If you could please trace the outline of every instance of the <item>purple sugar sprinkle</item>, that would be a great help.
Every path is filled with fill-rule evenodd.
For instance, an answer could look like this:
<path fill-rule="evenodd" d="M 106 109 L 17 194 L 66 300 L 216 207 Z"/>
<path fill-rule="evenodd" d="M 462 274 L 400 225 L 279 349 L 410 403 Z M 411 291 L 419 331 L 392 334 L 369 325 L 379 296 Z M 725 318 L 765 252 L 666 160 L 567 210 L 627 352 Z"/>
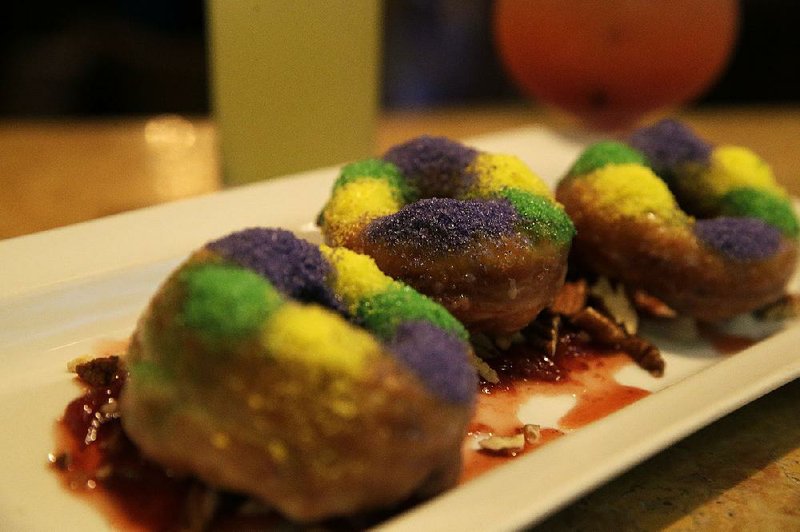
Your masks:
<path fill-rule="evenodd" d="M 656 173 L 670 175 L 682 164 L 689 162 L 707 163 L 712 150 L 712 146 L 695 135 L 693 131 L 680 122 L 670 119 L 664 119 L 651 126 L 639 129 L 632 134 L 629 140 L 630 145 L 644 154 L 652 166 Z"/>
<path fill-rule="evenodd" d="M 291 232 L 279 229 L 251 228 L 229 234 L 208 244 L 206 247 L 228 260 L 258 273 L 268 279 L 276 288 L 287 296 L 301 301 L 318 303 L 340 312 L 344 311 L 342 304 L 338 301 L 326 281 L 331 269 L 317 247 L 294 236 Z"/>
<path fill-rule="evenodd" d="M 732 259 L 741 261 L 765 259 L 775 254 L 779 249 L 781 237 L 780 230 L 758 219 L 742 217 L 719 217 L 711 219 L 697 220 L 694 230 L 698 238 L 707 245 L 723 253 Z"/>
<path fill-rule="evenodd" d="M 431 198 L 421 200 L 406 206 L 395 214 L 377 219 L 367 226 L 364 234 L 368 242 L 382 242 L 391 246 L 412 246 L 444 252 L 463 251 L 464 247 L 482 238 L 495 238 L 512 233 L 518 220 L 517 213 L 509 202 L 504 200 L 481 201 L 477 200 L 458 200 L 450 198 Z"/>
<path fill-rule="evenodd" d="M 466 168 L 478 154 L 476 150 L 444 137 L 421 136 L 389 149 L 383 158 L 397 166 L 410 184 L 418 190 L 421 197 L 452 197 L 457 196 L 471 185 L 475 178 L 474 174 L 466 172 Z"/>
<path fill-rule="evenodd" d="M 474 402 L 477 388 L 477 375 L 467 356 L 465 343 L 427 321 L 411 321 L 399 325 L 389 347 L 395 357 L 409 367 L 428 389 L 448 402 L 461 404 Z"/>

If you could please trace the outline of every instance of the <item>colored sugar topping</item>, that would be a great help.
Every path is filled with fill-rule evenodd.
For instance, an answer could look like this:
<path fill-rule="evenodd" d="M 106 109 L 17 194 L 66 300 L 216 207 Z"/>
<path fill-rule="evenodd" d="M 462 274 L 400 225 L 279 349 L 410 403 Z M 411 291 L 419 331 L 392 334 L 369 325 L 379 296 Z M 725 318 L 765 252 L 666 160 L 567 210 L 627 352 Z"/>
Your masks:
<path fill-rule="evenodd" d="M 382 159 L 368 159 L 344 166 L 335 184 L 332 195 L 318 218 L 327 243 L 359 249 L 374 242 L 439 253 L 452 252 L 481 240 L 496 238 L 502 235 L 526 234 L 534 243 L 553 238 L 559 244 L 567 243 L 574 235 L 574 228 L 554 199 L 550 187 L 517 156 L 485 153 L 444 137 L 420 136 L 388 150 Z M 644 158 L 629 149 L 637 161 Z"/>
<path fill-rule="evenodd" d="M 397 189 L 387 181 L 372 179 L 363 179 L 347 183 L 336 189 L 322 213 L 322 220 L 332 233 L 331 238 L 335 244 L 344 242 L 349 233 L 362 227 L 374 219 L 391 214 L 398 211 L 403 203 Z"/>
<path fill-rule="evenodd" d="M 484 197 L 490 197 L 496 195 L 505 188 L 512 188 L 551 198 L 552 193 L 546 183 L 537 175 L 521 160 L 517 156 L 485 153 L 481 153 L 477 156 L 467 170 L 476 176 L 473 186 L 466 194 L 467 198 Z"/>
<path fill-rule="evenodd" d="M 398 281 L 393 280 L 380 271 L 372 258 L 351 251 L 344 248 L 331 248 L 323 245 L 321 251 L 331 262 L 336 272 L 335 279 L 336 291 L 356 318 L 362 321 L 364 325 L 386 339 L 392 338 L 398 326 L 408 320 L 422 320 L 448 331 L 464 341 L 467 337 L 466 329 L 441 306 Z"/>
<path fill-rule="evenodd" d="M 665 220 L 678 220 L 684 217 L 671 193 L 664 182 L 648 168 L 637 164 L 622 164 L 603 167 L 585 176 L 585 178 L 597 192 L 599 206 L 619 215 L 629 217 L 641 217 L 654 215 Z"/>
<path fill-rule="evenodd" d="M 440 305 L 382 273 L 371 258 L 343 248 L 316 247 L 283 230 L 248 229 L 209 243 L 207 248 L 237 265 L 211 263 L 190 266 L 182 275 L 188 288 L 183 320 L 213 337 L 241 337 L 258 332 L 268 354 L 350 373 L 361 371 L 365 361 L 381 352 L 381 348 L 370 332 L 387 341 L 392 340 L 399 327 L 409 321 L 428 323 L 430 327 L 441 328 L 444 335 L 451 335 L 465 353 L 467 333 L 461 324 Z M 366 330 L 349 323 L 341 316 L 328 311 L 324 307 L 338 310 L 345 306 L 354 320 L 364 326 Z M 306 304 L 283 300 L 276 288 L 292 298 L 312 303 Z M 341 186 L 343 190 L 363 182 L 354 181 Z M 310 297 L 324 292 L 328 297 Z M 401 344 L 410 345 L 405 339 Z"/>
<path fill-rule="evenodd" d="M 387 151 L 383 158 L 399 168 L 412 187 L 417 189 L 421 197 L 457 197 L 471 187 L 474 176 L 465 170 L 477 155 L 477 151 L 462 144 L 443 137 L 421 136 L 396 146 Z"/>
<path fill-rule="evenodd" d="M 758 219 L 739 217 L 720 217 L 711 219 L 697 221 L 694 228 L 695 233 L 700 241 L 721 252 L 732 259 L 741 261 L 765 259 L 775 254 L 779 250 L 781 236 L 779 231 L 775 228 Z"/>
<path fill-rule="evenodd" d="M 185 325 L 202 333 L 209 340 L 230 340 L 244 337 L 258 330 L 265 318 L 282 303 L 281 297 L 269 283 L 256 273 L 236 266 L 221 264 L 202 264 L 189 266 L 180 273 L 180 280 L 185 285 L 186 297 L 179 320 Z"/>
<path fill-rule="evenodd" d="M 375 179 L 384 180 L 389 184 L 391 188 L 395 189 L 404 201 L 409 201 L 413 199 L 414 194 L 397 166 L 390 162 L 375 158 L 371 158 L 351 163 L 343 167 L 338 178 L 334 184 L 334 191 L 338 188 L 351 182 L 366 179 Z"/>
<path fill-rule="evenodd" d="M 512 233 L 518 220 L 518 215 L 509 202 L 500 200 L 479 201 L 475 200 L 457 200 L 449 198 L 431 198 L 418 201 L 406 206 L 395 214 L 376 220 L 365 229 L 365 238 L 379 240 L 393 246 L 408 245 L 421 245 L 443 253 L 456 251 L 483 238 L 494 238 Z"/>
<path fill-rule="evenodd" d="M 646 165 L 645 157 L 637 151 L 622 143 L 614 141 L 602 141 L 589 146 L 583 151 L 568 172 L 568 176 L 577 176 L 587 174 L 611 164 L 633 164 Z"/>
<path fill-rule="evenodd" d="M 345 248 L 333 248 L 322 245 L 321 252 L 332 265 L 336 273 L 333 277 L 334 290 L 347 306 L 351 314 L 355 314 L 359 301 L 390 289 L 397 282 L 382 273 L 371 257 L 359 254 Z"/>
<path fill-rule="evenodd" d="M 502 191 L 501 196 L 509 201 L 519 215 L 519 228 L 523 231 L 535 242 L 550 240 L 559 245 L 569 244 L 575 234 L 575 228 L 573 223 L 561 206 L 545 197 L 516 189 L 510 188 Z"/>
<path fill-rule="evenodd" d="M 408 321 L 426 321 L 451 333 L 464 341 L 468 339 L 468 334 L 462 324 L 457 320 L 443 307 L 407 286 L 398 283 L 385 291 L 361 300 L 356 311 L 357 317 L 363 320 L 366 327 L 385 340 L 392 338 L 401 324 Z"/>
<path fill-rule="evenodd" d="M 644 154 L 652 168 L 660 175 L 668 177 L 678 168 L 688 163 L 707 164 L 712 150 L 712 146 L 694 134 L 692 130 L 677 120 L 665 119 L 651 126 L 639 129 L 632 134 L 629 140 L 630 145 Z"/>
<path fill-rule="evenodd" d="M 720 214 L 727 216 L 742 216 L 758 218 L 775 227 L 789 237 L 796 238 L 800 232 L 800 227 L 790 200 L 783 196 L 779 196 L 764 190 L 751 187 L 742 187 L 731 190 L 723 196 L 720 202 Z"/>
<path fill-rule="evenodd" d="M 358 374 L 363 371 L 369 360 L 379 356 L 381 349 L 378 343 L 368 332 L 353 326 L 340 316 L 315 305 L 305 305 L 289 302 L 272 315 L 265 325 L 262 334 L 262 342 L 268 354 L 283 360 L 292 360 L 303 363 L 310 367 L 319 366 L 349 374 Z"/>
<path fill-rule="evenodd" d="M 155 362 L 140 359 L 132 363 L 129 361 L 127 364 L 131 377 L 127 382 L 134 383 L 138 386 L 151 386 L 163 393 L 167 386 L 171 386 L 174 375 L 172 375 L 162 366 Z"/>
<path fill-rule="evenodd" d="M 316 302 L 337 309 L 337 301 L 327 282 L 330 266 L 324 259 L 316 246 L 295 237 L 290 231 L 276 229 L 252 228 L 236 232 L 208 244 L 207 248 L 224 258 L 234 263 L 253 270 L 268 279 L 277 289 L 288 297 L 302 301 Z"/>
<path fill-rule="evenodd" d="M 671 183 L 679 202 L 693 214 L 704 217 L 718 216 L 722 198 L 728 193 L 736 189 L 745 187 L 759 189 L 782 197 L 786 194 L 777 183 L 768 165 L 751 151 L 745 148 L 730 146 L 724 146 L 713 149 L 708 166 L 689 165 L 686 170 L 676 173 Z"/>
<path fill-rule="evenodd" d="M 722 146 L 713 150 L 711 157 L 710 165 L 696 178 L 701 182 L 700 186 L 713 196 L 719 198 L 729 191 L 741 187 L 751 187 L 774 191 L 775 193 L 782 194 L 782 190 L 777 184 L 773 173 L 769 165 L 749 149 L 735 146 Z"/>
<path fill-rule="evenodd" d="M 425 383 L 426 387 L 445 400 L 454 403 L 468 403 L 474 400 L 477 381 L 475 372 L 467 361 L 463 341 L 426 322 L 411 321 L 402 324 L 397 328 L 395 336 L 389 344 L 390 349 L 398 359 L 411 369 L 419 379 Z"/>

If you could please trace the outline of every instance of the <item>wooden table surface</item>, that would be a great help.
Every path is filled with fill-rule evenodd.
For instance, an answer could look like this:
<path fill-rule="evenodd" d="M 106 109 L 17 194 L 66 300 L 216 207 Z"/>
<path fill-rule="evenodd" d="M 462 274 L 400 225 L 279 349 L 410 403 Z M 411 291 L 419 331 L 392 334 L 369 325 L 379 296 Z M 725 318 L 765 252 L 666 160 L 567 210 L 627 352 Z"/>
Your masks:
<path fill-rule="evenodd" d="M 800 380 L 796 380 L 727 416 L 660 453 L 554 515 L 536 528 L 548 530 L 800 530 Z M 215 128 L 209 119 L 163 116 L 146 118 L 96 121 L 0 121 L 0 240 L 185 197 L 213 192 L 221 188 Z M 697 132 L 715 142 L 745 145 L 755 150 L 772 165 L 780 181 L 794 194 L 800 196 L 800 107 L 780 108 L 725 108 L 688 111 L 681 115 Z M 560 127 L 564 124 L 531 107 L 512 106 L 495 108 L 453 109 L 384 113 L 378 121 L 376 153 L 412 136 L 425 133 L 459 138 L 536 123 Z"/>

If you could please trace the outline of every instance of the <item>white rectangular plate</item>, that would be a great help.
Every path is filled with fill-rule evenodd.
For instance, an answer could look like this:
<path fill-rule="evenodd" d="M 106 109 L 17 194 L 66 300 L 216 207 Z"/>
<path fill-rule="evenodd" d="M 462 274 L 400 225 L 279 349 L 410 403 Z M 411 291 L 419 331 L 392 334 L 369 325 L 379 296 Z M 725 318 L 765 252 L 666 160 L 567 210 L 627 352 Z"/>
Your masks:
<path fill-rule="evenodd" d="M 0 242 L 0 414 L 0 512 L 5 530 L 103 530 L 111 527 L 92 505 L 64 491 L 45 463 L 52 446 L 53 422 L 78 392 L 65 368 L 70 359 L 97 349 L 102 342 L 127 338 L 134 326 L 136 318 L 165 275 L 191 251 L 210 239 L 247 226 L 280 226 L 310 238 L 317 238 L 311 223 L 327 197 L 337 169 L 329 168 Z M 633 366 L 616 377 L 620 380 L 655 392 L 643 399 L 478 478 L 384 524 L 386 530 L 507 530 L 533 523 L 582 494 L 713 420 L 800 375 L 800 359 L 795 352 L 800 339 L 800 326 L 793 322 L 750 348 L 733 356 L 719 355 L 705 343 L 668 341 L 656 330 L 649 331 L 666 356 L 667 370 L 663 378 L 655 380 Z M 517 154 L 551 184 L 566 170 L 582 145 L 533 126 L 469 140 L 470 144 L 489 151 Z M 543 411 L 542 418 L 557 417 L 556 413 Z"/>

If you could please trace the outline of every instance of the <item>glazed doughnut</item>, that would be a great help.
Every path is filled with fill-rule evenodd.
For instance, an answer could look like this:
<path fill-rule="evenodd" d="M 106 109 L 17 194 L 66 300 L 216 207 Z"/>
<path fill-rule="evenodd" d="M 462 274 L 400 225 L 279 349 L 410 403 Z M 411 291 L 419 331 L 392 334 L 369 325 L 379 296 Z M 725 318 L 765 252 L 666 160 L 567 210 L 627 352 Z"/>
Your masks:
<path fill-rule="evenodd" d="M 295 520 L 308 521 L 385 507 L 414 496 L 429 496 L 455 483 L 460 469 L 460 449 L 474 405 L 478 379 L 470 362 L 466 330 L 443 307 L 380 272 L 371 259 L 345 249 L 314 246 L 283 230 L 249 229 L 213 241 L 191 255 L 161 286 L 137 325 L 126 361 L 130 373 L 121 397 L 122 425 L 144 454 L 172 470 L 192 474 L 213 485 L 254 496 Z"/>
<path fill-rule="evenodd" d="M 382 158 L 356 162 L 344 167 L 318 220 L 326 240 L 330 245 L 344 246 L 373 257 L 380 269 L 395 278 L 402 280 L 443 305 L 471 331 L 502 335 L 514 332 L 526 326 L 554 297 L 563 283 L 574 227 L 561 206 L 555 202 L 546 184 L 516 156 L 485 153 L 446 138 L 422 136 L 392 148 Z"/>
<path fill-rule="evenodd" d="M 584 267 L 622 282 L 629 288 L 643 290 L 659 298 L 679 312 L 706 321 L 724 320 L 770 303 L 781 296 L 796 266 L 798 225 L 790 200 L 763 161 L 746 148 L 724 146 L 712 147 L 679 122 L 667 120 L 635 132 L 626 143 L 607 141 L 592 145 L 584 151 L 558 186 L 555 194 L 575 223 L 578 232 L 573 244 L 574 255 Z"/>

